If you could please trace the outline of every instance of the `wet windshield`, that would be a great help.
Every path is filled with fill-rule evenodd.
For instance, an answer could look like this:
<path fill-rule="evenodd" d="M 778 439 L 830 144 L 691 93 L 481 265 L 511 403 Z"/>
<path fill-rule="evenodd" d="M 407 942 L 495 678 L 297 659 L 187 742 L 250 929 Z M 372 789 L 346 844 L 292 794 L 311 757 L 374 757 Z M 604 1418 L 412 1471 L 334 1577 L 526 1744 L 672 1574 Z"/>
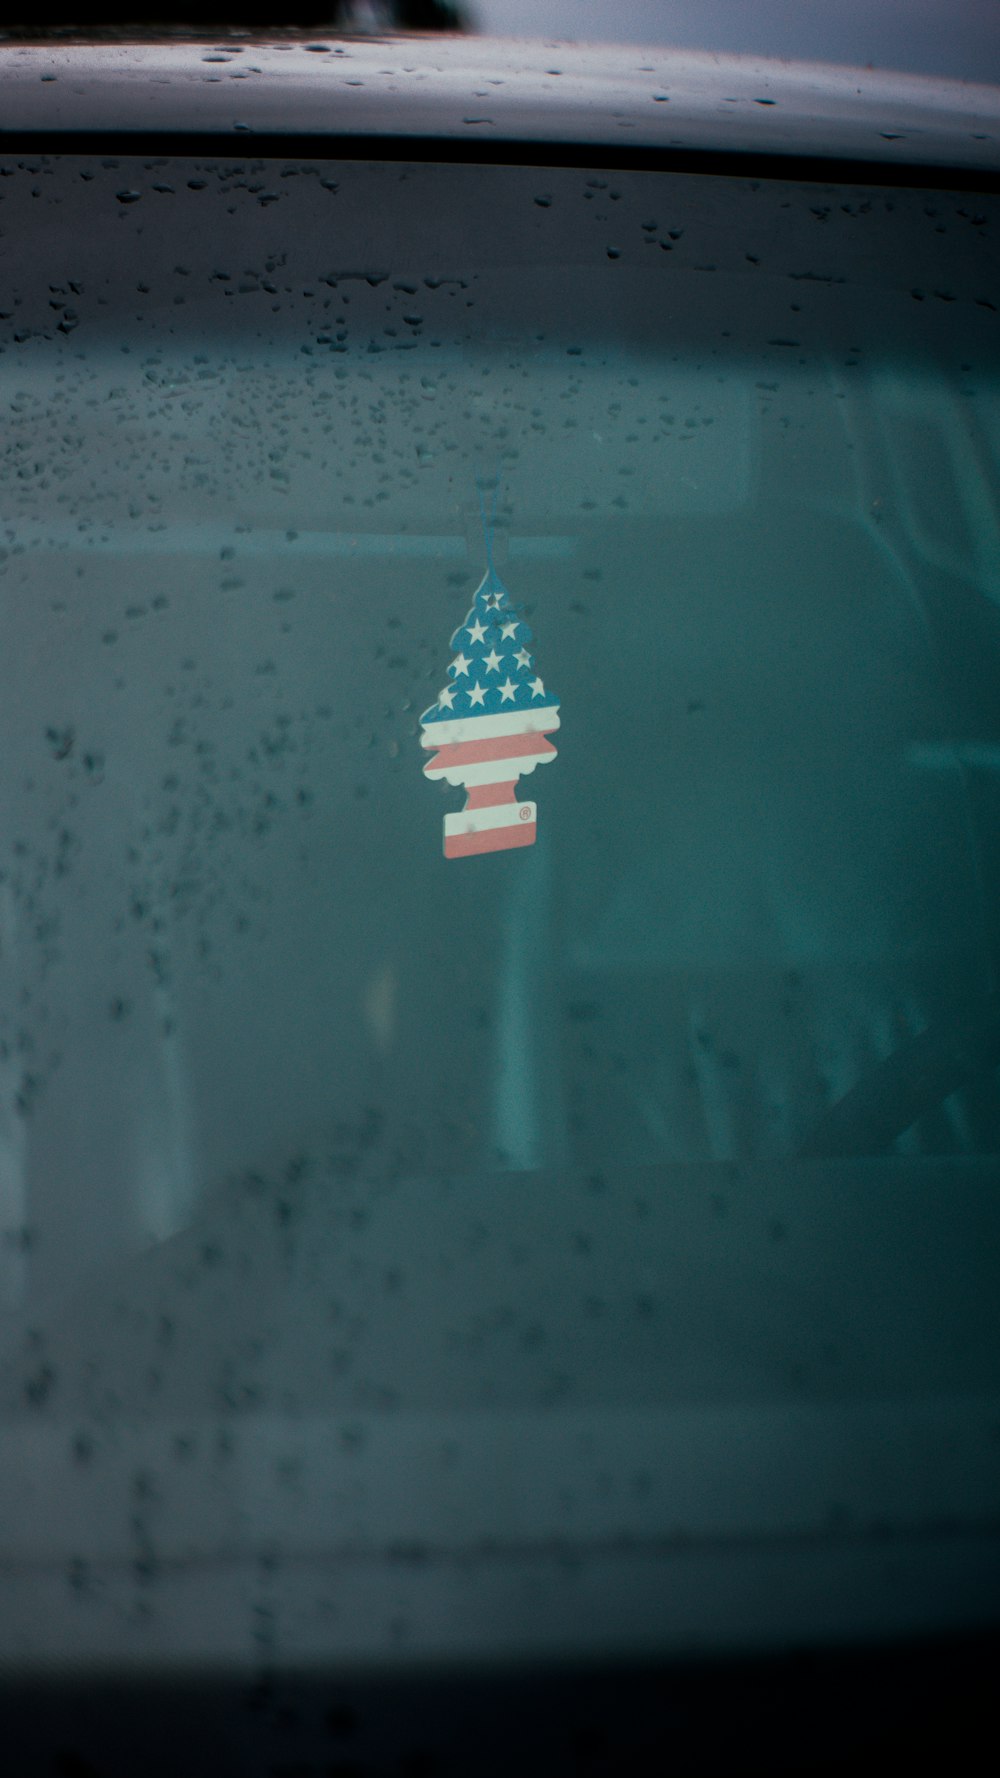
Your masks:
<path fill-rule="evenodd" d="M 20 1547 L 57 1565 L 126 1560 L 121 1598 L 144 1597 L 164 1551 L 266 1543 L 284 1523 L 298 1550 L 399 1537 L 657 1534 L 689 1509 L 656 1493 L 667 1415 L 754 1409 L 785 1429 L 823 1404 L 977 1396 L 997 1381 L 986 1229 L 1000 1135 L 996 983 L 1000 858 L 1000 569 L 994 199 L 943 192 L 592 170 L 257 162 L 15 157 L 0 168 L 2 726 L 0 1176 L 3 1407 L 26 1475 L 39 1425 L 50 1429 L 66 1508 L 60 1535 L 18 1518 Z M 403 1635 L 447 1648 L 449 1632 L 373 1594 L 354 1630 L 337 1629 L 312 1582 L 294 1644 L 341 1635 L 382 1653 Z M 541 1416 L 537 1493 L 524 1519 L 489 1492 L 507 1415 Z M 775 1507 L 775 1523 L 838 1524 L 872 1504 L 848 1475 Z M 126 1471 L 156 1474 L 157 1507 L 101 1480 L 121 1425 L 142 1422 Z M 663 1638 L 662 1610 L 651 1594 L 596 1640 Z M 211 1491 L 245 1435 L 239 1527 Z M 759 1524 L 759 1500 L 727 1471 L 725 1524 Z M 538 1634 L 555 1648 L 577 1633 L 558 1587 Z M 417 1515 L 376 1475 L 423 1474 L 428 1510 Z M 244 1648 L 248 1614 L 231 1601 L 207 1643 Z M 81 1589 L 60 1593 L 58 1647 L 74 1646 Z M 716 1434 L 703 1419 L 684 1436 L 706 1474 Z M 122 1623 L 99 1612 L 85 1632 L 115 1649 Z M 522 1632 L 477 1615 L 483 1647 Z M 181 1606 L 172 1647 L 202 1646 Z M 692 1525 L 719 1528 L 694 1483 Z"/>

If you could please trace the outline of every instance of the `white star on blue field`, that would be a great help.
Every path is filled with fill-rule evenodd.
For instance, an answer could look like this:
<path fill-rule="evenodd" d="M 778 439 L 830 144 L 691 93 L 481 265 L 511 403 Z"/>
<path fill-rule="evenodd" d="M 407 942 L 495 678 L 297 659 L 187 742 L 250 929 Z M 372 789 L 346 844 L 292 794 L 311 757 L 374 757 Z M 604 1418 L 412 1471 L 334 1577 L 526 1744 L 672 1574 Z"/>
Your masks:
<path fill-rule="evenodd" d="M 435 703 L 421 717 L 422 724 L 479 714 L 490 715 L 558 703 L 537 672 L 529 647 L 533 634 L 510 600 L 504 585 L 491 567 L 476 593 L 474 603 L 464 623 L 450 639 L 455 656 L 448 669 L 449 679 Z"/>

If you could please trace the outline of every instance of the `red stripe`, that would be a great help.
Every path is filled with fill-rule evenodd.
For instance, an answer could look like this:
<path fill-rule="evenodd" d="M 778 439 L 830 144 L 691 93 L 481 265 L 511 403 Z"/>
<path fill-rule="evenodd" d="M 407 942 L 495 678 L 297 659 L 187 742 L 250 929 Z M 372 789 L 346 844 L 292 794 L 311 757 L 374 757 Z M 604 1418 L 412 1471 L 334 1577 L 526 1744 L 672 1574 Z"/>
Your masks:
<path fill-rule="evenodd" d="M 495 759 L 515 758 L 556 752 L 555 747 L 547 741 L 541 731 L 489 738 L 465 743 L 454 743 L 441 746 L 432 765 L 456 766 L 462 764 L 483 762 Z M 435 747 L 433 740 L 425 739 L 421 742 L 424 747 Z"/>
<path fill-rule="evenodd" d="M 472 809 L 512 803 L 516 800 L 515 795 L 517 779 L 512 782 L 487 784 L 467 787 L 466 809 Z"/>
<path fill-rule="evenodd" d="M 445 857 L 450 858 L 483 854 L 488 852 L 526 846 L 534 843 L 536 836 L 536 822 L 526 822 L 518 825 L 446 837 L 444 843 Z"/>

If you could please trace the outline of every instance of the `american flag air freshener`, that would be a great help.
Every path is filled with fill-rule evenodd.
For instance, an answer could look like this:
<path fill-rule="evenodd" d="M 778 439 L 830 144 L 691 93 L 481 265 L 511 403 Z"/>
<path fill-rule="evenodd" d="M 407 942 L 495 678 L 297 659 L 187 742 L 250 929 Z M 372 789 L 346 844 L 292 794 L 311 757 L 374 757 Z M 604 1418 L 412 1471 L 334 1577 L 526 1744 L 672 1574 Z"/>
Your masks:
<path fill-rule="evenodd" d="M 444 818 L 444 854 L 449 859 L 532 845 L 536 836 L 536 804 L 516 800 L 517 778 L 555 757 L 556 749 L 546 737 L 560 726 L 559 707 L 539 675 L 530 650 L 532 632 L 513 604 L 493 565 L 487 537 L 488 567 L 464 624 L 453 635 L 451 645 L 456 654 L 448 670 L 449 679 L 435 703 L 422 717 L 421 746 L 435 752 L 424 768 L 425 776 L 467 788 L 465 808 Z"/>

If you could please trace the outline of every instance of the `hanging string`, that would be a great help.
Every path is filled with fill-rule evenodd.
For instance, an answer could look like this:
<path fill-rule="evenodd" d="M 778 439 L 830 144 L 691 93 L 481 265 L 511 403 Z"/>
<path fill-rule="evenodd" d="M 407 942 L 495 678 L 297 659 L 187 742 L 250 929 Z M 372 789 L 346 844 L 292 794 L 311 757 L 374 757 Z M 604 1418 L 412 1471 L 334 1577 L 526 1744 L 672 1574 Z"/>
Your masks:
<path fill-rule="evenodd" d="M 500 483 L 499 470 L 492 481 L 492 498 L 489 519 L 487 518 L 484 500 L 484 489 L 486 485 L 482 477 L 477 476 L 476 483 L 480 514 L 483 531 L 488 570 L 491 581 L 499 579 L 495 567 L 493 555 L 493 539 Z"/>

